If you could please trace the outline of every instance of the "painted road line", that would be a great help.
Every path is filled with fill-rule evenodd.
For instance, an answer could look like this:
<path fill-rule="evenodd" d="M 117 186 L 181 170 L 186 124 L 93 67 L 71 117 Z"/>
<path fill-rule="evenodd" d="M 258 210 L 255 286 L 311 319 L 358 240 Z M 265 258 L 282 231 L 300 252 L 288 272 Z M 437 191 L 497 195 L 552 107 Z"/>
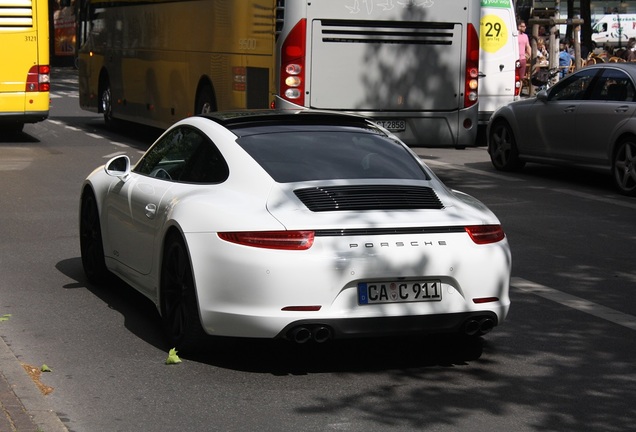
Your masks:
<path fill-rule="evenodd" d="M 608 204 L 629 208 L 636 209 L 636 203 L 630 201 L 626 201 L 619 199 L 611 197 L 605 197 L 594 194 L 573 190 L 564 189 L 551 189 L 557 192 L 577 197 L 596 201 Z"/>
<path fill-rule="evenodd" d="M 511 278 L 511 286 L 519 289 L 525 292 L 533 294 L 572 308 L 606 320 L 630 329 L 636 330 L 636 317 L 601 305 L 579 297 L 568 294 L 558 290 L 517 277 Z"/>
<path fill-rule="evenodd" d="M 480 170 L 468 167 L 465 165 L 454 164 L 433 160 L 429 160 L 424 157 L 420 156 L 420 157 L 425 164 L 430 165 L 437 166 L 441 168 L 455 169 L 459 169 L 463 172 L 467 172 L 488 177 L 499 179 L 504 179 L 510 182 L 521 182 L 526 180 L 502 174 Z"/>
<path fill-rule="evenodd" d="M 125 152 L 116 152 L 106 155 L 102 156 L 102 158 L 106 159 L 110 159 L 115 157 L 118 156 L 125 154 Z"/>

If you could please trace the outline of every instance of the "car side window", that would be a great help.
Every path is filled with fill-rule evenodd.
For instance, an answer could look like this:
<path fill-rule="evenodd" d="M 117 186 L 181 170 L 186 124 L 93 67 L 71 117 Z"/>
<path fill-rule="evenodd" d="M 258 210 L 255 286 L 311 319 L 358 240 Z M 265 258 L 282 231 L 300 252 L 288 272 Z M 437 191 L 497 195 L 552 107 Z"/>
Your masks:
<path fill-rule="evenodd" d="M 557 101 L 564 100 L 568 101 L 581 100 L 585 100 L 589 89 L 598 71 L 594 69 L 588 70 L 583 69 L 556 84 L 550 92 L 549 97 L 549 101 Z"/>
<path fill-rule="evenodd" d="M 203 132 L 191 127 L 184 126 L 176 128 L 165 135 L 156 143 L 151 148 L 132 171 L 140 174 L 156 178 L 172 181 L 194 183 L 217 183 L 225 181 L 229 174 L 228 166 L 216 147 Z"/>
<path fill-rule="evenodd" d="M 623 102 L 624 101 L 634 101 L 635 91 L 634 85 L 628 75 L 621 70 L 611 69 L 606 69 L 603 74 L 599 79 L 596 85 L 592 96 L 594 100 L 613 101 Z"/>

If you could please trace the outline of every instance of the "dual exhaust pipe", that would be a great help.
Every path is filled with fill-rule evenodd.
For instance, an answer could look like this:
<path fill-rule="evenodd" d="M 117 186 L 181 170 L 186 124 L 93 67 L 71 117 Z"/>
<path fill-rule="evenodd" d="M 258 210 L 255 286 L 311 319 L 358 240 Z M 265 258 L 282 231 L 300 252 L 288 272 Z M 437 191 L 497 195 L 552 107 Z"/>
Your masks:
<path fill-rule="evenodd" d="M 483 335 L 491 331 L 495 327 L 495 323 L 493 319 L 488 317 L 481 318 L 472 318 L 466 321 L 463 326 L 463 333 L 469 336 L 477 335 L 478 336 Z"/>
<path fill-rule="evenodd" d="M 323 343 L 331 339 L 333 335 L 332 331 L 329 327 L 321 325 L 311 327 L 299 326 L 292 329 L 288 334 L 289 339 L 299 344 L 303 344 L 311 340 L 315 341 L 317 343 Z"/>
<path fill-rule="evenodd" d="M 328 341 L 333 338 L 333 332 L 330 327 L 323 325 L 316 325 L 312 326 L 298 326 L 291 329 L 287 335 L 288 339 L 298 344 L 304 344 L 311 340 L 320 344 Z M 489 317 L 475 317 L 467 320 L 462 327 L 462 331 L 465 335 L 472 336 L 480 336 L 489 333 L 495 326 L 495 320 Z"/>

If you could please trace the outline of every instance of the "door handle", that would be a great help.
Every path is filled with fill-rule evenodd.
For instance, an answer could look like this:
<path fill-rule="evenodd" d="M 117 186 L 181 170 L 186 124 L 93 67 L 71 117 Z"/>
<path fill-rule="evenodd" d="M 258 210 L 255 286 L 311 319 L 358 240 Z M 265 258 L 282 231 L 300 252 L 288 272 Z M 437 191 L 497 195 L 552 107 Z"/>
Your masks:
<path fill-rule="evenodd" d="M 149 219 L 153 219 L 155 217 L 157 208 L 155 204 L 150 203 L 145 206 L 145 214 Z"/>

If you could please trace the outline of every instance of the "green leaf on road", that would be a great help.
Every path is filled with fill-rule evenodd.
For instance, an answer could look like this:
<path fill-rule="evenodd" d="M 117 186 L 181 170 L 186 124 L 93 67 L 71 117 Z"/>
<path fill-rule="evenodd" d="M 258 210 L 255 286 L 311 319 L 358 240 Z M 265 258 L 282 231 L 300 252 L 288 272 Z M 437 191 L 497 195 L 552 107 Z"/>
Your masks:
<path fill-rule="evenodd" d="M 41 367 L 41 372 L 52 372 L 52 370 L 45 364 L 44 363 Z"/>
<path fill-rule="evenodd" d="M 8 321 L 11 316 L 11 314 L 5 314 L 1 316 L 0 317 L 0 322 L 3 321 Z"/>
<path fill-rule="evenodd" d="M 173 349 L 170 349 L 169 354 L 166 360 L 165 364 L 169 365 L 172 364 L 177 364 L 182 362 L 182 361 L 177 354 L 177 352 L 175 348 L 171 348 Z"/>

